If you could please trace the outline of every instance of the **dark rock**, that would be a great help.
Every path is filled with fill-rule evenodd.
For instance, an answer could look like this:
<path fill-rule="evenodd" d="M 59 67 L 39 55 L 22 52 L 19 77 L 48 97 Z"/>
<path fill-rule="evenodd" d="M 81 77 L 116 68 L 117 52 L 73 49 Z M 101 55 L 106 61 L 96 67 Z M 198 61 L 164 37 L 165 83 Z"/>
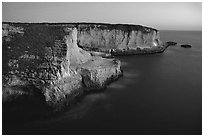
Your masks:
<path fill-rule="evenodd" d="M 28 82 L 27 81 L 23 81 L 18 78 L 17 76 L 13 75 L 13 77 L 9 79 L 10 80 L 6 83 L 10 86 L 5 85 L 3 86 L 2 91 L 2 101 L 4 102 L 8 102 L 18 99 L 23 97 L 21 96 L 32 96 L 33 94 L 31 90 L 28 90 L 29 85 L 30 86 Z M 25 90 L 26 88 L 27 86 L 27 90 Z"/>
<path fill-rule="evenodd" d="M 192 46 L 188 44 L 182 44 L 181 47 L 186 48 L 191 48 Z"/>
<path fill-rule="evenodd" d="M 169 46 L 173 46 L 177 45 L 177 42 L 172 42 L 170 41 L 165 43 L 167 44 L 165 45 Z"/>

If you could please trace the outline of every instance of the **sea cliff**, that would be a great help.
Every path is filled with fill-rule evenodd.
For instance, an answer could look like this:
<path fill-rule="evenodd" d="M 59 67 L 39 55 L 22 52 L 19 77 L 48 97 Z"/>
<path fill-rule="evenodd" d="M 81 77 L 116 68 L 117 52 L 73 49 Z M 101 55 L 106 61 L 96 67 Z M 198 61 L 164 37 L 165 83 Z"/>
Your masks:
<path fill-rule="evenodd" d="M 105 59 L 101 57 L 97 57 L 93 56 L 88 52 L 78 47 L 77 42 L 77 35 L 78 31 L 75 27 L 65 26 L 50 26 L 35 24 L 36 25 L 3 24 L 2 36 L 3 42 L 3 92 L 3 102 L 5 103 L 26 98 L 32 98 L 37 101 L 39 100 L 39 95 L 43 98 L 45 103 L 56 110 L 61 110 L 65 108 L 65 106 L 69 106 L 72 101 L 84 94 L 85 91 L 91 91 L 104 88 L 110 82 L 122 76 L 122 71 L 119 60 L 113 59 Z"/>
<path fill-rule="evenodd" d="M 79 32 L 78 37 L 78 42 L 79 46 L 86 50 L 99 51 L 113 54 L 114 55 L 120 55 L 135 54 L 150 53 L 162 51 L 163 47 L 163 43 L 160 40 L 160 36 L 158 30 L 138 25 L 115 24 L 79 24 L 78 23 L 77 28 Z"/>
<path fill-rule="evenodd" d="M 72 101 L 81 96 L 88 91 L 94 91 L 105 88 L 108 84 L 122 76 L 122 70 L 120 61 L 113 58 L 106 58 L 118 55 L 139 54 L 150 54 L 163 52 L 167 46 L 161 42 L 158 30 L 151 28 L 138 25 L 116 24 L 88 23 L 11 23 L 5 22 L 2 26 L 2 61 L 3 91 L 2 91 L 4 103 L 11 102 L 18 99 L 31 98 L 37 101 L 42 100 L 49 106 L 57 110 L 62 110 L 65 106 L 69 106 Z"/>

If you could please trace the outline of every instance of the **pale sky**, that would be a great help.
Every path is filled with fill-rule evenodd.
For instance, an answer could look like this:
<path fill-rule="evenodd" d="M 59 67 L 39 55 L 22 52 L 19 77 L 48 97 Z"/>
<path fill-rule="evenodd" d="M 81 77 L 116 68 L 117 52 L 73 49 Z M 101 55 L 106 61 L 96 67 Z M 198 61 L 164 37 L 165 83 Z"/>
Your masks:
<path fill-rule="evenodd" d="M 122 23 L 132 24 L 137 24 L 152 27 L 161 30 L 202 30 L 202 2 L 192 3 L 182 2 L 180 3 L 176 2 L 166 3 L 168 2 L 161 3 L 155 2 L 151 3 L 149 2 L 144 3 L 138 2 L 126 3 L 122 2 L 116 3 L 92 3 L 88 2 L 84 3 L 76 2 L 78 3 L 69 3 L 71 2 L 63 3 L 26 3 L 8 3 L 2 2 L 2 21 L 5 22 L 9 21 L 10 22 L 86 22 L 109 23 L 117 23 L 124 24 Z"/>

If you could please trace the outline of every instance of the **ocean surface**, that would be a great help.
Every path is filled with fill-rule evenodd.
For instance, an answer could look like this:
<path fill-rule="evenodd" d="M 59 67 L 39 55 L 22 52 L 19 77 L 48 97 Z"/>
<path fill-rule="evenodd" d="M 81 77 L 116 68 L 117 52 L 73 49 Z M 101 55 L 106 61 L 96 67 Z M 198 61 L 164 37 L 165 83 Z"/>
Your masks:
<path fill-rule="evenodd" d="M 202 134 L 202 31 L 160 31 L 161 39 L 163 41 L 174 41 L 182 44 L 191 44 L 192 48 L 184 48 L 177 46 L 168 47 L 164 53 L 160 54 L 127 56 L 117 57 L 122 61 L 122 65 L 124 72 L 124 76 L 117 81 L 112 83 L 104 91 L 86 95 L 68 111 L 64 112 L 60 115 L 49 118 L 31 121 L 22 119 L 25 122 L 12 123 L 12 121 L 5 121 L 3 128 L 4 133 L 15 134 Z"/>

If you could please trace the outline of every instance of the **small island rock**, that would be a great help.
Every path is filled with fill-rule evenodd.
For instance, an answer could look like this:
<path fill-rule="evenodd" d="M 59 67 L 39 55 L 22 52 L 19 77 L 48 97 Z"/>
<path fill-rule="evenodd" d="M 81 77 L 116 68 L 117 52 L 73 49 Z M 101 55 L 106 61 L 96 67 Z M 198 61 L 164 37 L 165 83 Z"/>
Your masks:
<path fill-rule="evenodd" d="M 181 47 L 186 48 L 190 48 L 193 47 L 189 44 L 182 44 Z"/>
<path fill-rule="evenodd" d="M 168 41 L 167 43 L 166 41 L 166 45 L 169 46 L 173 46 L 177 45 L 177 42 Z"/>

